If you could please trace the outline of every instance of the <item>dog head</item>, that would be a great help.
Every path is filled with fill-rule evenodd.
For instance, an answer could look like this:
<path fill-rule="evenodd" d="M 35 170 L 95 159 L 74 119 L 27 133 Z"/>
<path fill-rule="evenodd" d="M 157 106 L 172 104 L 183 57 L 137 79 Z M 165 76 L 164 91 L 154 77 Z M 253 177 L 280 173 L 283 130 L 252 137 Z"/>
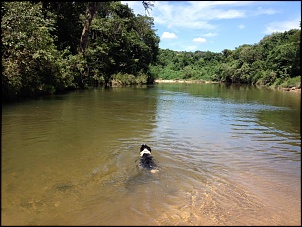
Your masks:
<path fill-rule="evenodd" d="M 148 154 L 151 155 L 151 148 L 145 144 L 142 144 L 140 150 L 140 156 L 144 156 L 144 154 Z"/>

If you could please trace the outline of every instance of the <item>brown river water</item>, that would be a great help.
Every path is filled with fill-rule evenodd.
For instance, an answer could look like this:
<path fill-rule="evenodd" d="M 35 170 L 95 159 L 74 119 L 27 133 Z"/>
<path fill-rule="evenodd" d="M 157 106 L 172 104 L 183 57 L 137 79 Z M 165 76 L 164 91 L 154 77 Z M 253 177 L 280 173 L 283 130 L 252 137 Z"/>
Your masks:
<path fill-rule="evenodd" d="M 219 84 L 186 84 L 174 83 L 104 89 L 102 88 L 78 91 L 10 104 L 2 105 L 1 140 L 1 225 L 221 225 L 301 225 L 301 133 L 300 124 L 301 94 L 246 86 L 230 86 Z M 139 150 L 142 142 L 150 146 L 159 171 L 154 173 L 138 168 Z"/>

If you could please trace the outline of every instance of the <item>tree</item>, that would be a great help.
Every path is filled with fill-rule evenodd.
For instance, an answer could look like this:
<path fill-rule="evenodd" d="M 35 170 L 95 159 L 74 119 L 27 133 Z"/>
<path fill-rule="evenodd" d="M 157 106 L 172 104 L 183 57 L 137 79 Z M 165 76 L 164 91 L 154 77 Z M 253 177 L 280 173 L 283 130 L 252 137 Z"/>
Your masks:
<path fill-rule="evenodd" d="M 91 34 L 89 37 L 89 42 L 90 44 L 86 51 L 86 56 L 88 60 L 90 72 L 94 78 L 101 80 L 101 76 L 104 80 L 106 85 L 110 84 L 110 81 L 113 74 L 121 73 L 130 74 L 137 76 L 142 73 L 147 73 L 150 64 L 155 62 L 159 47 L 158 48 L 159 39 L 152 28 L 153 26 L 153 19 L 149 17 L 140 15 L 136 16 L 129 7 L 118 2 L 112 2 L 108 8 L 108 14 L 106 18 L 96 14 L 91 26 Z M 97 74 L 101 75 L 99 78 Z"/>
<path fill-rule="evenodd" d="M 150 1 L 142 1 L 142 3 L 144 7 L 146 12 L 149 14 L 149 11 L 147 10 L 151 9 L 152 11 L 152 7 L 155 5 Z"/>
<path fill-rule="evenodd" d="M 89 31 L 92 20 L 96 12 L 99 2 L 88 2 L 88 6 L 86 12 L 86 18 L 82 33 L 80 40 L 79 48 L 79 52 L 83 54 L 87 46 L 88 38 Z"/>
<path fill-rule="evenodd" d="M 100 2 L 88 2 L 88 4 L 86 12 L 86 18 L 82 33 L 80 40 L 79 51 L 79 53 L 84 53 L 87 46 L 88 38 L 89 31 L 91 23 L 97 11 L 97 7 L 101 4 L 106 4 L 106 2 L 98 3 Z M 153 5 L 151 2 L 147 1 L 142 1 L 144 7 L 147 12 L 149 8 L 150 10 Z"/>
<path fill-rule="evenodd" d="M 58 62 L 61 62 L 60 55 L 54 44 L 55 37 L 51 35 L 55 23 L 54 18 L 45 19 L 42 13 L 42 7 L 41 3 L 37 4 L 33 4 L 29 2 L 4 2 L 2 6 L 1 12 L 3 16 L 1 21 L 2 65 L 2 99 L 12 99 L 25 96 L 33 96 L 42 93 L 54 93 L 58 87 L 65 88 L 65 78 L 61 78 Z"/>
<path fill-rule="evenodd" d="M 83 29 L 83 25 L 81 17 L 85 11 L 86 7 L 86 2 L 50 2 L 42 1 L 42 9 L 45 20 L 49 17 L 48 15 L 50 11 L 55 17 L 55 25 L 56 29 L 52 31 L 52 35 L 56 36 L 57 38 L 55 41 L 56 47 L 57 45 L 58 50 L 63 50 L 69 48 L 72 54 L 76 54 L 78 52 L 79 42 L 79 38 Z"/>

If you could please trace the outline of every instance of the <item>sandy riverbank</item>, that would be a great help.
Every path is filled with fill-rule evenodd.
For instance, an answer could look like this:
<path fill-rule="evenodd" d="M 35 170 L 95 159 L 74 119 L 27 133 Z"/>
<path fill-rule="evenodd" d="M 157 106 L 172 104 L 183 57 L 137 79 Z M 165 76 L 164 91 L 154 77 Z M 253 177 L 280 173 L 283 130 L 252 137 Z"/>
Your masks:
<path fill-rule="evenodd" d="M 279 88 L 277 89 L 282 90 L 286 92 L 294 92 L 302 94 L 301 93 L 301 88 L 293 87 L 289 88 Z"/>
<path fill-rule="evenodd" d="M 218 82 L 209 81 L 201 80 L 169 80 L 161 79 L 157 79 L 153 82 L 158 83 L 220 83 Z M 286 92 L 292 92 L 301 93 L 301 87 L 292 87 L 290 88 L 275 88 Z"/>
<path fill-rule="evenodd" d="M 158 83 L 220 83 L 218 82 L 209 81 L 201 80 L 169 80 L 161 79 L 157 79 L 153 82 Z"/>

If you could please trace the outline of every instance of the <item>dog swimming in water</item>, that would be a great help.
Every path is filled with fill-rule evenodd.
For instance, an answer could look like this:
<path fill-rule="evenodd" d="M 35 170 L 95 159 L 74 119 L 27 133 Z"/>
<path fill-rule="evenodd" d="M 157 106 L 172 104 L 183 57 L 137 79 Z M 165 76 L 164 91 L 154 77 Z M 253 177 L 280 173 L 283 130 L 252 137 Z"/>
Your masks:
<path fill-rule="evenodd" d="M 148 145 L 144 144 L 142 144 L 140 148 L 140 165 L 141 167 L 151 171 L 151 173 L 154 173 L 158 171 L 157 167 L 154 161 L 154 159 L 151 154 L 151 149 Z"/>

